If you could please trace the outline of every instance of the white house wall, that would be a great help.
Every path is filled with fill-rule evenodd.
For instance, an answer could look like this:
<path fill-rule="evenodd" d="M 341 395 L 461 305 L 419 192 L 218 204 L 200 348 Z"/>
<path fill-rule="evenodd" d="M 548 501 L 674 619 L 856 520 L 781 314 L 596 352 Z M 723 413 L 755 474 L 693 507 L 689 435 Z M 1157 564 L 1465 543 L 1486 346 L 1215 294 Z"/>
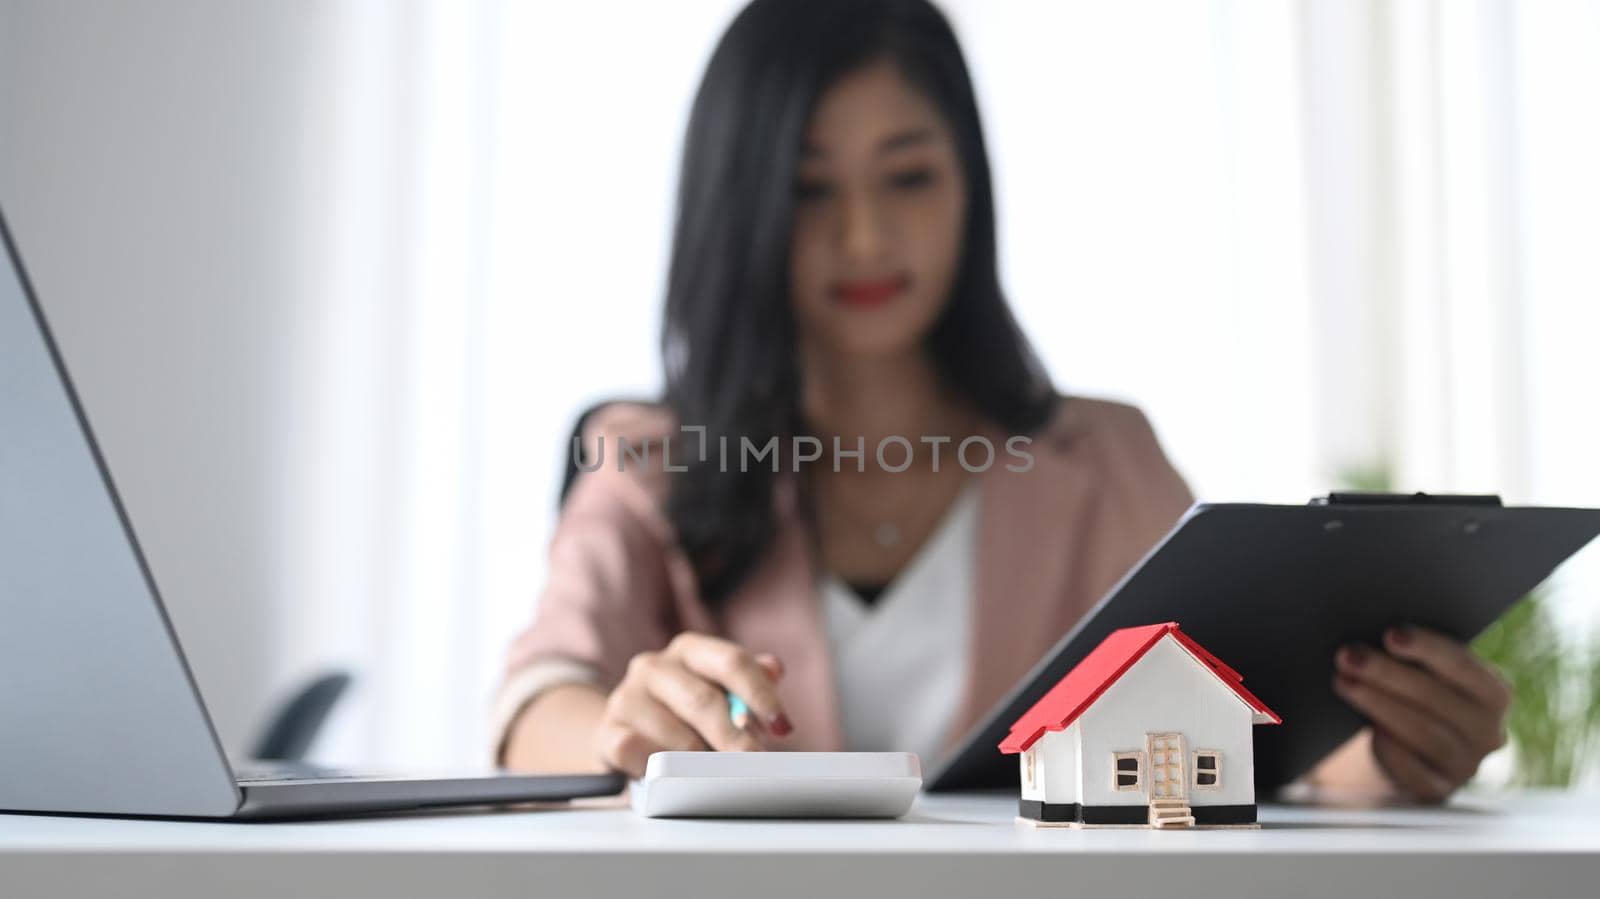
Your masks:
<path fill-rule="evenodd" d="M 1112 783 L 1113 754 L 1119 752 L 1146 751 L 1146 734 L 1176 732 L 1185 735 L 1184 767 L 1189 805 L 1254 805 L 1252 712 L 1237 695 L 1170 637 L 1166 636 L 1120 678 L 1073 724 L 1082 728 L 1076 747 L 1083 753 L 1081 800 L 1085 806 L 1147 804 L 1148 765 L 1143 770 L 1140 792 L 1115 792 Z M 1197 790 L 1193 788 L 1192 752 L 1202 749 L 1216 750 L 1220 755 L 1220 788 L 1215 790 Z M 1064 737 L 1068 730 L 1049 737 Z"/>
<path fill-rule="evenodd" d="M 1040 799 L 1053 805 L 1078 802 L 1079 768 L 1077 763 L 1078 725 L 1075 721 L 1067 730 L 1046 733 L 1033 747 L 1039 752 L 1035 779 L 1043 793 L 1031 795 L 1024 789 L 1023 798 Z"/>
<path fill-rule="evenodd" d="M 1042 739 L 1027 751 L 1018 754 L 1019 770 L 1019 781 L 1021 785 L 1021 798 L 1026 800 L 1049 801 L 1046 796 L 1043 773 L 1045 767 Z M 1035 761 L 1035 776 L 1031 783 L 1027 775 L 1027 768 L 1031 756 Z"/>

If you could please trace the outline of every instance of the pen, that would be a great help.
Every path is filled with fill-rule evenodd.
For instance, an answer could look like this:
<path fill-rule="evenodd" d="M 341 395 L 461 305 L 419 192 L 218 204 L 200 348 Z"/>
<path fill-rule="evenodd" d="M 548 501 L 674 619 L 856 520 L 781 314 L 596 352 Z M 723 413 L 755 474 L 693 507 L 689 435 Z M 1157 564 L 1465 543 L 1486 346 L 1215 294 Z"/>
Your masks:
<path fill-rule="evenodd" d="M 749 707 L 738 697 L 730 691 L 726 693 L 729 709 L 730 719 L 736 728 L 745 729 L 750 719 Z"/>

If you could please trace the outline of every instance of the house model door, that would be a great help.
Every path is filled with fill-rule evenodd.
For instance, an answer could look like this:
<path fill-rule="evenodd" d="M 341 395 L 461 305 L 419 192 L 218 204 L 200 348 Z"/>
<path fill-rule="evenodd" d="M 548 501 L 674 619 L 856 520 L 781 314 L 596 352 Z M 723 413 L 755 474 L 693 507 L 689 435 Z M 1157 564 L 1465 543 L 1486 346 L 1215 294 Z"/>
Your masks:
<path fill-rule="evenodd" d="M 1152 801 L 1166 799 L 1182 799 L 1186 797 L 1185 754 L 1182 735 L 1175 733 L 1149 734 L 1147 738 L 1147 749 L 1149 761 L 1149 796 Z"/>

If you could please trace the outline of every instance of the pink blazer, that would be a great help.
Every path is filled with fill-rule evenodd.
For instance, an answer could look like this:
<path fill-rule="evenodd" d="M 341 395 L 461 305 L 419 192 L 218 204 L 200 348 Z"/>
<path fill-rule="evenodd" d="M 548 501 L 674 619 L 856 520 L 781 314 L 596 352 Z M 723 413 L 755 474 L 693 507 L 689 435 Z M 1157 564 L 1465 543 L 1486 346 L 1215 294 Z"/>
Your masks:
<path fill-rule="evenodd" d="M 779 691 L 796 730 L 780 745 L 805 750 L 838 749 L 841 743 L 834 679 L 823 625 L 814 552 L 796 510 L 792 487 L 778 491 L 778 536 L 765 559 L 716 614 L 701 600 L 689 562 L 660 509 L 668 477 L 628 462 L 627 472 L 616 470 L 616 437 L 652 438 L 652 462 L 659 464 L 659 439 L 675 430 L 669 413 L 654 407 L 617 404 L 590 416 L 584 444 L 592 453 L 596 436 L 607 440 L 605 465 L 577 477 L 550 546 L 548 581 L 530 625 L 513 641 L 506 682 L 540 659 L 565 659 L 588 665 L 606 688 L 619 680 L 631 656 L 660 648 L 683 629 L 723 635 L 753 651 L 774 652 L 787 666 Z M 1130 405 L 1070 396 L 1029 447 L 1036 462 L 1025 474 L 1006 471 L 1005 435 L 991 429 L 987 435 L 999 451 L 994 465 L 979 477 L 979 537 L 969 671 L 949 739 L 958 740 L 1107 590 L 1165 534 L 1193 501 L 1190 491 L 1163 453 L 1143 413 Z"/>

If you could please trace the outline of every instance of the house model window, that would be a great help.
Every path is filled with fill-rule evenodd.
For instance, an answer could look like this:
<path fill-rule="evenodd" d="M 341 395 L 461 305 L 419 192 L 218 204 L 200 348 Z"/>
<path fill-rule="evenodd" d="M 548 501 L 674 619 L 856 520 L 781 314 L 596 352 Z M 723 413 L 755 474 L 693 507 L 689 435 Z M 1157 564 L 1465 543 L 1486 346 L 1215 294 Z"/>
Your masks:
<path fill-rule="evenodd" d="M 1141 788 L 1140 779 L 1142 764 L 1142 753 L 1136 752 L 1114 753 L 1114 790 L 1119 791 L 1136 791 Z"/>
<path fill-rule="evenodd" d="M 1035 753 L 1032 749 L 1025 754 L 1026 762 L 1026 782 L 1028 786 L 1033 786 L 1035 779 Z"/>
<path fill-rule="evenodd" d="M 1214 750 L 1198 750 L 1193 755 L 1194 789 L 1213 790 L 1220 788 L 1220 753 Z"/>

